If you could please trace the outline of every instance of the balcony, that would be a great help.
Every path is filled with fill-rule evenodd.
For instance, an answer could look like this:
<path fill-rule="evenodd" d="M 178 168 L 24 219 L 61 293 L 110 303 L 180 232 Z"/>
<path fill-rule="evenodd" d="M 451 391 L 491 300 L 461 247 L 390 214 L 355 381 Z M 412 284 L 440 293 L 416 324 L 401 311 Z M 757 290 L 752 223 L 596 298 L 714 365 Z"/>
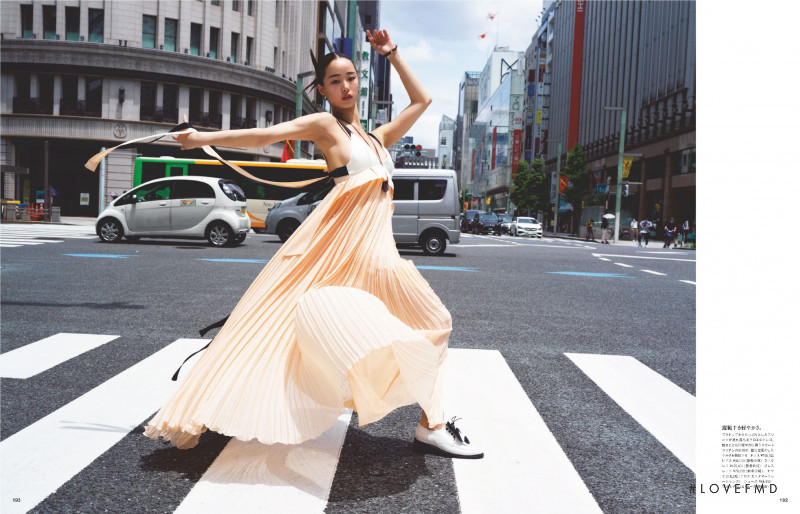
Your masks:
<path fill-rule="evenodd" d="M 13 97 L 13 113 L 18 114 L 53 114 L 53 102 L 52 98 L 23 98 Z"/>
<path fill-rule="evenodd" d="M 251 118 L 241 117 L 231 117 L 231 129 L 255 128 L 257 125 L 257 120 Z"/>
<path fill-rule="evenodd" d="M 145 121 L 176 123 L 178 122 L 178 108 L 169 108 L 165 109 L 159 106 L 142 106 L 140 110 L 140 120 Z"/>
<path fill-rule="evenodd" d="M 207 112 L 190 112 L 189 118 L 189 122 L 194 125 L 204 127 L 222 129 L 222 114 L 211 114 Z"/>
<path fill-rule="evenodd" d="M 60 104 L 60 115 L 65 116 L 100 117 L 101 117 L 101 113 L 100 106 L 88 105 L 86 100 L 61 99 Z"/>

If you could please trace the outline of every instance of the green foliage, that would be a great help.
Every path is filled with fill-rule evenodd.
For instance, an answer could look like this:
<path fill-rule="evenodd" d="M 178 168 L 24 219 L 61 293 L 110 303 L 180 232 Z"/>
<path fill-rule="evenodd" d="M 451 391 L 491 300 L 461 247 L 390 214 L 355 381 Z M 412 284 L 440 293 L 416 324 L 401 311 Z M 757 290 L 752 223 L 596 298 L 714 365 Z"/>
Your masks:
<path fill-rule="evenodd" d="M 525 160 L 518 161 L 517 169 L 510 194 L 510 199 L 518 209 L 530 210 L 535 212 L 546 208 L 549 204 L 549 185 L 546 180 L 546 176 L 544 168 L 545 165 L 542 159 L 536 158 L 531 165 Z"/>
<path fill-rule="evenodd" d="M 564 190 L 564 197 L 566 201 L 572 204 L 574 213 L 573 220 L 580 219 L 581 202 L 584 196 L 588 194 L 591 183 L 591 178 L 586 169 L 586 159 L 582 147 L 578 143 L 568 152 L 565 167 L 563 172 L 570 180 L 570 186 Z"/>

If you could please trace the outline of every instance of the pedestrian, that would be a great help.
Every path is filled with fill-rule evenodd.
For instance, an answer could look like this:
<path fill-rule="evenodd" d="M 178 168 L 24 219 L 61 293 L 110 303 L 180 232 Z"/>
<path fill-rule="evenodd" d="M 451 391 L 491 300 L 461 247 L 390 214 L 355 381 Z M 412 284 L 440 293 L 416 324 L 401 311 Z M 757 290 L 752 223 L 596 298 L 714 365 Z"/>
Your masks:
<path fill-rule="evenodd" d="M 233 147 L 263 147 L 285 140 L 310 140 L 322 150 L 335 186 L 256 277 L 215 338 L 168 401 L 146 426 L 145 436 L 155 439 L 162 437 L 181 449 L 195 447 L 202 432 L 209 429 L 244 440 L 257 439 L 264 444 L 295 444 L 318 437 L 333 426 L 345 408 L 357 411 L 360 426 L 377 421 L 398 407 L 418 402 L 422 408 L 422 418 L 415 432 L 414 449 L 453 457 L 481 458 L 484 453 L 455 427 L 456 417 L 445 423 L 443 391 L 443 370 L 452 324 L 450 314 L 419 272 L 397 252 L 392 233 L 392 159 L 386 149 L 396 143 L 420 117 L 432 100 L 403 59 L 385 29 L 365 33 L 372 47 L 392 64 L 409 96 L 410 106 L 371 134 L 362 130 L 358 114 L 359 71 L 346 55 L 331 52 L 314 62 L 316 90 L 330 102 L 331 112 L 314 113 L 265 128 L 183 133 L 174 136 L 184 150 L 212 144 Z"/>
<path fill-rule="evenodd" d="M 681 230 L 682 236 L 681 247 L 684 243 L 688 244 L 688 240 L 689 236 L 691 230 L 689 221 L 685 220 L 681 226 Z"/>
<path fill-rule="evenodd" d="M 648 245 L 649 241 L 651 222 L 645 218 L 645 219 L 641 220 L 639 224 L 639 229 L 638 246 L 641 247 L 642 245 L 642 239 L 644 239 L 645 247 Z"/>
<path fill-rule="evenodd" d="M 670 218 L 670 221 L 664 225 L 664 246 L 661 248 L 671 248 L 675 235 L 677 229 L 674 218 Z"/>
<path fill-rule="evenodd" d="M 632 241 L 638 239 L 638 223 L 635 217 L 633 217 L 630 225 L 631 239 Z"/>
<path fill-rule="evenodd" d="M 603 216 L 601 219 L 601 244 L 609 244 L 608 239 L 609 225 L 607 217 Z"/>
<path fill-rule="evenodd" d="M 586 231 L 586 240 L 589 240 L 594 241 L 594 234 L 593 230 L 594 222 L 593 218 L 591 218 L 585 223 Z"/>

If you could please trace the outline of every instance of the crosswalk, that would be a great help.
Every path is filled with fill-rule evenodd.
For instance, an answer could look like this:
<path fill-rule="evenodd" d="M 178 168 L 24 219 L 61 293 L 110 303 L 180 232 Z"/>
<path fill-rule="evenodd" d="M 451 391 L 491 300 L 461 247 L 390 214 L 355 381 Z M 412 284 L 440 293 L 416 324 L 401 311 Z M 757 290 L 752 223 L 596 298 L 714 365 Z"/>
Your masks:
<path fill-rule="evenodd" d="M 2 223 L 0 227 L 0 248 L 13 248 L 63 242 L 66 239 L 97 239 L 94 226 L 80 225 L 70 225 L 23 223 Z"/>
<path fill-rule="evenodd" d="M 498 350 L 451 349 L 448 356 L 446 405 L 469 422 L 467 433 L 482 443 L 486 457 L 476 461 L 453 460 L 453 467 L 460 510 L 465 513 L 517 512 L 521 505 L 536 505 L 539 512 L 602 512 L 597 501 Z M 35 508 L 152 416 L 178 384 L 169 379 L 177 363 L 208 341 L 201 339 L 179 339 L 0 442 L 1 512 L 8 513 L 26 512 Z M 327 505 L 352 413 L 347 410 L 325 435 L 299 445 L 268 445 L 231 439 L 183 497 L 175 513 L 263 512 L 266 504 L 275 512 L 323 512 Z M 694 397 L 631 356 L 569 353 L 563 355 L 637 422 L 690 469 L 694 470 Z M 86 352 L 121 337 L 114 335 L 60 333 L 0 355 L 0 377 L 26 380 L 66 363 L 85 358 Z M 196 360 L 196 356 L 185 365 L 181 378 Z"/>

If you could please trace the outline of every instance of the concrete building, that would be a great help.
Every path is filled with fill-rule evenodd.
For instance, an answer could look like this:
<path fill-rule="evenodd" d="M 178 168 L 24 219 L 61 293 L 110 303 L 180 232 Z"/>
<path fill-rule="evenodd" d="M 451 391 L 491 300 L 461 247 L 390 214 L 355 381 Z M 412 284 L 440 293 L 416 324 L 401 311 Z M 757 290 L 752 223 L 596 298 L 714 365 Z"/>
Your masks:
<path fill-rule="evenodd" d="M 439 125 L 439 142 L 437 156 L 438 168 L 445 169 L 453 169 L 453 140 L 455 129 L 455 121 L 450 117 L 443 115 Z"/>
<path fill-rule="evenodd" d="M 478 112 L 478 91 L 480 72 L 466 71 L 459 84 L 459 99 L 453 148 L 454 168 L 457 172 L 460 190 L 464 191 L 466 186 L 472 179 L 472 157 L 469 142 L 469 130 Z"/>
<path fill-rule="evenodd" d="M 545 78 L 550 77 L 549 126 L 542 128 L 543 153 L 550 171 L 556 166 L 556 143 L 546 143 L 547 139 L 562 141 L 562 166 L 567 153 L 577 142 L 585 149 L 587 167 L 600 187 L 610 178 L 612 192 L 616 185 L 621 121 L 621 112 L 608 110 L 603 107 L 626 108 L 625 151 L 636 154 L 627 181 L 639 183 L 630 185 L 630 196 L 622 199 L 621 226 L 625 227 L 632 216 L 654 220 L 694 220 L 696 195 L 695 178 L 695 79 L 696 3 L 691 1 L 631 1 L 620 2 L 558 1 L 549 8 L 537 34 L 545 36 Z M 594 191 L 587 191 L 588 205 L 605 206 L 602 195 L 589 197 Z M 613 207 L 614 195 L 605 198 Z"/>
<path fill-rule="evenodd" d="M 495 51 L 488 60 L 479 80 L 478 112 L 470 127 L 468 140 L 470 160 L 468 164 L 471 176 L 466 186 L 475 202 L 475 207 L 496 212 L 504 212 L 514 210 L 509 204 L 509 191 L 513 173 L 521 156 L 522 120 L 525 77 L 524 72 L 524 54 L 520 52 L 511 52 L 504 48 Z M 498 84 L 494 90 L 484 89 L 487 85 Z M 462 170 L 465 163 L 462 159 Z"/>
<path fill-rule="evenodd" d="M 6 170 L 28 170 L 28 174 L 4 173 L 2 197 L 29 202 L 44 186 L 45 141 L 49 150 L 49 186 L 63 215 L 94 216 L 100 208 L 98 175 L 83 168 L 86 160 L 106 146 L 168 130 L 185 116 L 197 127 L 209 130 L 266 126 L 295 118 L 299 74 L 312 71 L 309 50 L 319 54 L 337 50 L 352 55 L 361 45 L 351 37 L 358 25 L 356 1 L 308 1 L 160 0 L 112 2 L 97 0 L 5 0 L 0 3 L 2 43 L 2 133 L 0 161 Z M 184 157 L 205 157 L 200 151 L 180 152 L 176 145 L 166 139 L 158 143 L 118 150 L 108 157 L 104 192 L 121 192 L 132 186 L 132 163 L 136 156 L 180 155 Z M 225 157 L 246 160 L 280 160 L 282 144 L 256 149 L 221 149 Z M 313 92 L 302 96 L 302 113 L 310 113 L 326 106 Z M 313 145 L 302 142 L 301 157 L 314 157 Z"/>

